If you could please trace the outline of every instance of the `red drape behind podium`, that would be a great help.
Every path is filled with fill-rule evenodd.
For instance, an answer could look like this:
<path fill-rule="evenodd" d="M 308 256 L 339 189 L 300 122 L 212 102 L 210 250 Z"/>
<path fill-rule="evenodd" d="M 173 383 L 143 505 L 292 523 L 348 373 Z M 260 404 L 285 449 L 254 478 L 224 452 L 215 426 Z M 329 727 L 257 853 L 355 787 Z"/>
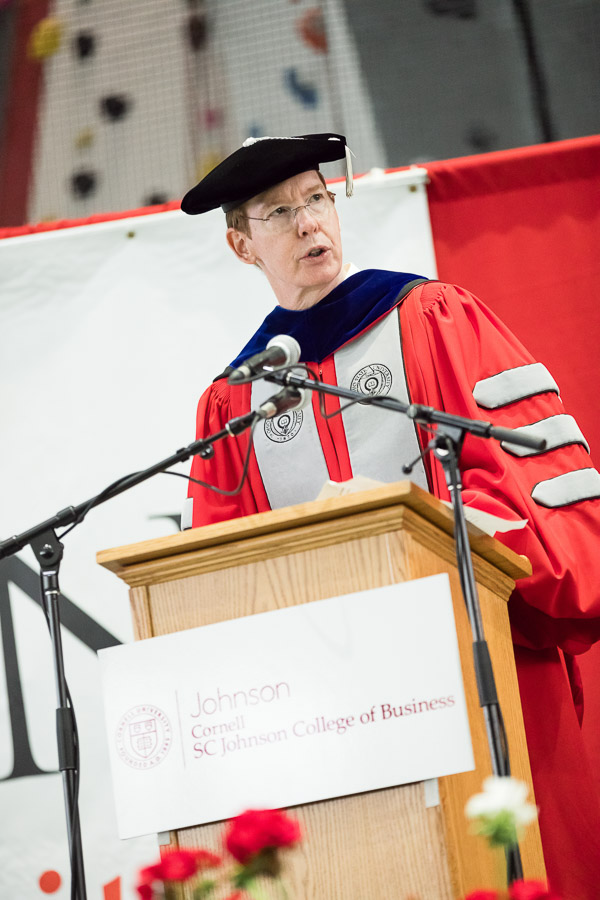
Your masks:
<path fill-rule="evenodd" d="M 575 416 L 589 441 L 596 464 L 600 458 L 600 424 L 597 413 L 598 348 L 600 344 L 600 137 L 591 137 L 428 164 L 430 212 L 439 278 L 464 285 L 495 310 L 535 356 L 549 368 L 559 383 L 566 408 Z M 583 735 L 599 788 L 600 778 L 600 645 L 578 658 L 583 677 L 585 705 Z M 543 708 L 544 685 L 539 685 L 540 703 Z"/>
<path fill-rule="evenodd" d="M 600 457 L 600 422 L 597 415 L 598 348 L 600 344 L 600 136 L 426 164 L 431 182 L 428 187 L 430 212 L 439 278 L 458 283 L 476 294 L 494 310 L 540 361 L 546 364 L 560 385 L 565 405 L 575 417 L 589 441 L 597 464 Z"/>

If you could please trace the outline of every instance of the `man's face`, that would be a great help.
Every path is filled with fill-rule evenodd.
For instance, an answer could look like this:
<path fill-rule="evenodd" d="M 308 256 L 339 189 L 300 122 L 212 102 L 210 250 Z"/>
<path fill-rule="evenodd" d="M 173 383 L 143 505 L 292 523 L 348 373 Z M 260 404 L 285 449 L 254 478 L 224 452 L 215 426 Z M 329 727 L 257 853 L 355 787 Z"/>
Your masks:
<path fill-rule="evenodd" d="M 268 279 L 280 305 L 289 309 L 301 309 L 311 307 L 343 280 L 341 239 L 339 221 L 333 202 L 327 200 L 325 216 L 317 217 L 307 209 L 299 209 L 289 229 L 280 233 L 273 228 L 271 222 L 249 221 L 251 236 L 229 228 L 226 239 L 240 260 L 250 264 L 257 263 Z M 296 208 L 304 205 L 316 195 L 326 194 L 326 190 L 316 171 L 307 171 L 278 184 L 245 204 L 245 214 L 250 218 L 264 219 L 280 207 Z"/>

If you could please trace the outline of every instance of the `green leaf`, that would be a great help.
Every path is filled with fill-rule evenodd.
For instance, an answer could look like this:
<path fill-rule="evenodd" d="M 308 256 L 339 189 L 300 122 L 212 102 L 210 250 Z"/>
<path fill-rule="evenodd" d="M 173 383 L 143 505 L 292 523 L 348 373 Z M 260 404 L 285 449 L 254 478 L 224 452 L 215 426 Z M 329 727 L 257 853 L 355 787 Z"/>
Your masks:
<path fill-rule="evenodd" d="M 247 883 L 253 880 L 255 874 L 249 867 L 242 867 L 232 875 L 232 880 L 235 887 L 238 888 L 244 889 Z"/>
<path fill-rule="evenodd" d="M 513 814 L 509 811 L 502 811 L 491 817 L 480 816 L 476 819 L 474 825 L 475 832 L 486 838 L 492 847 L 507 846 L 517 843 L 518 837 Z"/>
<path fill-rule="evenodd" d="M 268 900 L 267 896 L 263 889 L 257 882 L 253 881 L 254 882 L 248 882 L 244 890 L 255 900 Z"/>
<path fill-rule="evenodd" d="M 199 885 L 194 888 L 193 895 L 194 900 L 204 900 L 204 898 L 208 898 L 212 894 L 216 884 L 216 881 L 208 879 L 204 879 Z"/>

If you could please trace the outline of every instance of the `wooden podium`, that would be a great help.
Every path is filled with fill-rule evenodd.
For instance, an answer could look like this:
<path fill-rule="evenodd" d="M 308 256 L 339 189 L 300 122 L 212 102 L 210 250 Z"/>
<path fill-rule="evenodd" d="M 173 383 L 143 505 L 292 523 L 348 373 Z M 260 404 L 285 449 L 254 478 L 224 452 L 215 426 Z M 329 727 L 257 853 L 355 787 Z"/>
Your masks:
<path fill-rule="evenodd" d="M 292 900 L 382 900 L 413 897 L 422 900 L 458 899 L 477 887 L 498 888 L 506 886 L 503 852 L 489 850 L 483 838 L 471 836 L 463 808 L 468 797 L 478 791 L 491 769 L 483 715 L 479 707 L 472 660 L 470 628 L 459 584 L 452 537 L 453 515 L 443 504 L 408 481 L 371 490 L 282 509 L 98 553 L 98 561 L 128 583 L 137 640 L 288 606 L 436 574 L 449 573 L 476 767 L 475 771 L 438 779 L 439 803 L 435 798 L 435 784 L 417 783 L 295 807 L 293 813 L 302 823 L 305 840 L 285 857 L 285 873 Z M 529 563 L 477 529 L 469 527 L 483 620 L 507 731 L 513 775 L 532 785 L 507 613 L 507 602 L 515 580 L 530 573 Z M 223 825 L 219 823 L 171 832 L 171 844 L 183 847 L 204 846 L 218 851 Z M 546 878 L 537 822 L 529 828 L 521 846 L 525 878 Z M 265 897 L 276 897 L 266 883 Z"/>

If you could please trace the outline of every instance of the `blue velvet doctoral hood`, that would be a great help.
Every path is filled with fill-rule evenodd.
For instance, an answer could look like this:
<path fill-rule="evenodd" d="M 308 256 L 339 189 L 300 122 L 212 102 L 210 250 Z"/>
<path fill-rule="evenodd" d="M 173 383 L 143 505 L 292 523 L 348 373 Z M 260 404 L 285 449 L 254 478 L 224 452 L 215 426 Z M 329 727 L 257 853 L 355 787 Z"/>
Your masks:
<path fill-rule="evenodd" d="M 290 335 L 298 341 L 301 349 L 301 361 L 318 363 L 333 353 L 341 346 L 364 331 L 367 327 L 393 308 L 401 291 L 411 282 L 425 280 L 414 274 L 371 269 L 360 271 L 344 280 L 316 305 L 304 310 L 290 310 L 277 306 L 268 315 L 259 328 L 230 365 L 234 368 L 249 357 L 265 349 L 270 339 L 281 334 Z"/>

